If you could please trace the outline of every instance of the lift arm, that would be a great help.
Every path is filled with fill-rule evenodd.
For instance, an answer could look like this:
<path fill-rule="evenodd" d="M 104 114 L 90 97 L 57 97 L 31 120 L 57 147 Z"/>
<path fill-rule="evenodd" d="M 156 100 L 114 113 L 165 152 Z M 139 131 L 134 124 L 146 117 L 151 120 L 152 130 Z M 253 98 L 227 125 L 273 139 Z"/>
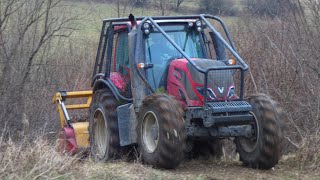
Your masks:
<path fill-rule="evenodd" d="M 61 126 L 63 129 L 67 124 L 67 126 L 72 127 L 71 121 L 67 110 L 81 109 L 85 109 L 89 108 L 92 100 L 92 91 L 73 91 L 75 92 L 59 91 L 61 92 L 57 92 L 52 99 L 52 102 L 58 105 L 57 106 L 57 107 L 59 114 Z M 85 104 L 74 104 L 66 105 L 65 102 L 68 97 L 68 99 L 71 98 L 73 99 L 78 98 L 87 98 L 87 100 Z"/>

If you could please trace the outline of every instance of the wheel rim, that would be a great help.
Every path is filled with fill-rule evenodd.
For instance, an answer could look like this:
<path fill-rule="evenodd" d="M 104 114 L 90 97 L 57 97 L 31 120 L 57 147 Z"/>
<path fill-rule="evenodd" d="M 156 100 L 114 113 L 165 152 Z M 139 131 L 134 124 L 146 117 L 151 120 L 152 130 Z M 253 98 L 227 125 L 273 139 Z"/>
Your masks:
<path fill-rule="evenodd" d="M 107 153 L 108 147 L 108 142 L 107 144 L 109 137 L 107 131 L 107 123 L 106 123 L 104 114 L 100 108 L 99 108 L 95 110 L 94 115 L 93 135 L 94 147 L 95 152 L 94 152 L 99 159 L 102 159 L 105 155 Z"/>
<path fill-rule="evenodd" d="M 250 114 L 254 117 L 255 122 L 252 126 L 254 134 L 251 138 L 243 137 L 239 138 L 240 143 L 244 151 L 250 153 L 254 151 L 258 145 L 259 140 L 260 136 L 259 123 L 254 113 L 251 112 Z"/>
<path fill-rule="evenodd" d="M 158 144 L 159 132 L 159 126 L 157 117 L 152 111 L 148 111 L 145 115 L 143 119 L 142 128 L 142 139 L 143 145 L 147 152 L 152 153 L 156 150 Z"/>

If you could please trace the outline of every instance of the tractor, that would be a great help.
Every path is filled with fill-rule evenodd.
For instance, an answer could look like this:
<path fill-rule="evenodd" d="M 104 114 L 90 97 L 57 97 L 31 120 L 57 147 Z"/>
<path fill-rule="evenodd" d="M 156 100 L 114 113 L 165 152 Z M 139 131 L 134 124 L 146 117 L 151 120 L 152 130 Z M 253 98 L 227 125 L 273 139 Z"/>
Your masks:
<path fill-rule="evenodd" d="M 218 157 L 222 156 L 222 139 L 234 139 L 236 149 L 243 164 L 252 168 L 269 169 L 275 166 L 281 157 L 281 145 L 282 133 L 280 124 L 281 118 L 276 102 L 264 94 L 255 94 L 245 98 L 245 76 L 248 66 L 238 53 L 225 24 L 219 17 L 204 14 L 185 16 L 135 17 L 131 14 L 128 18 L 117 18 L 103 20 L 101 34 L 93 71 L 91 90 L 71 92 L 61 91 L 56 93 L 52 101 L 57 104 L 60 115 L 61 129 L 59 141 L 61 151 L 73 154 L 78 152 L 82 149 L 89 149 L 92 157 L 95 161 L 104 162 L 118 157 L 123 150 L 129 147 L 136 147 L 142 162 L 154 167 L 169 169 L 176 168 L 187 154 L 203 148 L 209 149 L 210 153 Z M 72 121 L 67 111 L 74 109 L 89 109 L 89 117 L 87 121 L 81 122 Z M 66 104 L 68 98 L 88 98 L 85 104 Z M 213 26 L 220 26 L 220 32 Z"/>

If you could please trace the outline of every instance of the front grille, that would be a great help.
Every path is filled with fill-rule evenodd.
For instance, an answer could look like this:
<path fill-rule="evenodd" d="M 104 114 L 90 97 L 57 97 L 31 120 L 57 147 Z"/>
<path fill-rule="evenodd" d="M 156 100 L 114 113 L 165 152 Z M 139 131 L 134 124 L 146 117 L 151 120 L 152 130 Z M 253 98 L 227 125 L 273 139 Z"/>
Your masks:
<path fill-rule="evenodd" d="M 251 111 L 252 109 L 252 107 L 248 102 L 244 101 L 232 101 L 230 102 L 211 102 L 207 104 L 207 107 L 211 109 L 212 111 L 212 113 L 216 113 L 233 112 L 244 112 Z"/>

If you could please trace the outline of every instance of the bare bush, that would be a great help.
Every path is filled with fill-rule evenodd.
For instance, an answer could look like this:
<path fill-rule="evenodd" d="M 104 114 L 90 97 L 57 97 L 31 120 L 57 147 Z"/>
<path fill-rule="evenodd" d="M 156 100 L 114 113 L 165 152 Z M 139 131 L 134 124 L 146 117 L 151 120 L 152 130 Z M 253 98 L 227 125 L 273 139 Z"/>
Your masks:
<path fill-rule="evenodd" d="M 88 87 L 89 83 L 88 75 L 91 71 L 91 65 L 93 53 L 92 49 L 96 46 L 89 42 L 81 43 L 87 46 L 79 46 L 79 41 L 71 41 L 71 34 L 76 30 L 77 26 L 78 14 L 74 14 L 71 6 L 67 6 L 60 0 L 16 0 L 12 1 L 0 0 L 0 55 L 1 59 L 0 68 L 0 91 L 2 98 L 0 105 L 1 110 L 2 108 L 0 131 L 4 130 L 3 126 L 6 124 L 12 131 L 10 136 L 15 139 L 28 135 L 33 135 L 32 130 L 42 128 L 49 125 L 53 128 L 55 116 L 54 107 L 50 104 L 50 100 L 54 92 L 61 88 L 72 89 Z"/>
<path fill-rule="evenodd" d="M 293 12 L 297 10 L 297 7 L 295 3 L 291 0 L 248 0 L 246 3 L 247 9 L 252 13 L 256 15 L 265 16 L 275 17 L 282 16 L 286 16 L 288 12 Z"/>
<path fill-rule="evenodd" d="M 236 8 L 234 5 L 236 4 L 232 1 L 228 0 L 200 0 L 199 2 L 199 6 L 201 13 L 205 13 L 203 12 L 209 13 L 215 15 L 229 15 L 233 16 L 236 15 Z"/>
<path fill-rule="evenodd" d="M 258 18 L 246 17 L 233 29 L 237 29 L 234 34 L 237 38 L 238 44 L 242 44 L 239 48 L 240 52 L 249 62 L 251 70 L 246 81 L 248 85 L 247 94 L 254 92 L 262 92 L 273 96 L 281 105 L 286 113 L 286 118 L 287 130 L 285 136 L 287 140 L 286 151 L 291 151 L 295 149 L 303 148 L 304 145 L 303 140 L 314 135 L 319 133 L 320 129 L 319 113 L 320 101 L 319 83 L 320 79 L 319 47 L 320 37 L 318 27 L 314 26 L 315 22 L 310 20 L 319 19 L 319 14 L 315 13 L 309 13 L 313 10 L 299 1 L 293 1 L 300 9 L 291 13 L 287 13 L 286 16 L 277 17 L 273 19 L 266 18 Z"/>
<path fill-rule="evenodd" d="M 320 139 L 319 135 L 315 134 L 317 135 L 312 135 L 306 138 L 304 138 L 302 142 L 303 142 L 301 149 L 300 148 L 298 152 L 297 150 L 297 156 L 296 154 L 295 160 L 296 162 L 300 162 L 299 165 L 301 169 L 318 170 L 320 170 L 320 150 L 319 152 L 320 146 Z"/>

